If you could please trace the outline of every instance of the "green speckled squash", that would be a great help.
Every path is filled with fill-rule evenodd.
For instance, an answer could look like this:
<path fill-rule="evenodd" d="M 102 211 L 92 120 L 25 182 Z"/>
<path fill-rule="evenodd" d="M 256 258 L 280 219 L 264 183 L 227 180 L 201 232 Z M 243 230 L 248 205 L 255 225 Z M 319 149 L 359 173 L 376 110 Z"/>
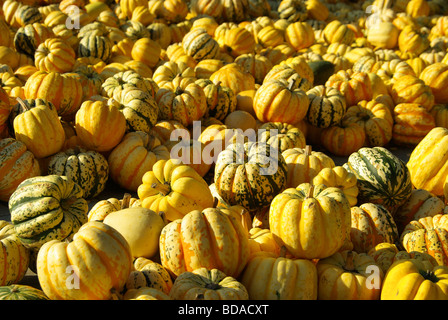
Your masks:
<path fill-rule="evenodd" d="M 121 91 L 116 101 L 114 98 L 109 98 L 108 104 L 112 105 L 116 105 L 125 117 L 127 124 L 127 131 L 142 131 L 148 134 L 152 128 L 157 123 L 159 108 L 155 100 L 149 92 L 135 87 L 127 87 Z"/>
<path fill-rule="evenodd" d="M 202 28 L 194 28 L 189 31 L 184 37 L 182 41 L 182 46 L 186 54 L 191 57 L 198 61 L 206 59 L 213 59 L 217 57 L 219 52 L 219 44 L 213 37 L 208 34 L 206 29 Z"/>
<path fill-rule="evenodd" d="M 204 118 L 213 117 L 221 121 L 224 121 L 227 115 L 236 110 L 237 98 L 234 92 L 229 87 L 221 85 L 220 82 L 216 83 L 208 79 L 199 79 L 195 82 L 203 89 L 206 99 L 207 105 L 207 109 Z"/>
<path fill-rule="evenodd" d="M 59 240 L 70 239 L 87 220 L 88 205 L 86 200 L 83 197 L 83 191 L 80 186 L 75 183 L 64 176 L 49 175 L 30 178 L 23 181 L 11 196 L 8 204 L 11 215 L 11 221 L 20 240 L 29 248 L 38 248 L 46 242 L 55 239 Z"/>
<path fill-rule="evenodd" d="M 91 33 L 81 38 L 78 48 L 78 57 L 91 57 L 98 58 L 105 62 L 108 61 L 111 56 L 112 52 L 113 43 L 108 37 L 94 34 L 95 33 Z"/>
<path fill-rule="evenodd" d="M 279 149 L 282 154 L 286 149 L 296 148 L 305 148 L 306 144 L 306 139 L 304 133 L 297 127 L 293 125 L 287 123 L 277 122 L 268 122 L 261 125 L 258 129 L 259 139 L 261 142 L 265 142 Z"/>
<path fill-rule="evenodd" d="M 27 285 L 19 284 L 14 284 L 7 286 L 0 286 L 0 300 L 50 300 L 45 294 L 42 290 Z"/>
<path fill-rule="evenodd" d="M 346 110 L 346 101 L 344 96 L 338 89 L 331 87 L 326 87 L 322 85 L 318 85 L 307 91 L 308 98 L 310 103 L 306 118 L 307 121 L 312 125 L 319 128 L 326 128 L 338 124 L 342 118 Z"/>
<path fill-rule="evenodd" d="M 64 176 L 78 184 L 84 191 L 84 198 L 89 199 L 94 198 L 104 190 L 109 176 L 109 166 L 106 158 L 100 153 L 96 151 L 89 150 L 82 148 L 76 147 L 58 153 L 52 156 L 49 161 L 48 170 L 48 174 Z"/>
<path fill-rule="evenodd" d="M 223 199 L 227 203 L 231 205 L 240 205 L 244 207 L 249 211 L 256 210 L 268 206 L 274 197 L 285 189 L 287 176 L 287 166 L 285 161 L 280 152 L 266 143 L 260 142 L 251 142 L 241 143 L 237 142 L 231 144 L 219 154 L 215 167 L 214 182 L 218 193 Z"/>
<path fill-rule="evenodd" d="M 360 149 L 350 155 L 347 161 L 343 166 L 350 172 L 354 173 L 357 177 L 359 190 L 358 200 L 362 203 L 366 202 L 370 202 L 384 205 L 390 212 L 394 213 L 397 207 L 403 204 L 409 197 L 412 191 L 412 185 L 408 168 L 404 162 L 385 148 L 381 147 L 377 147 L 369 148 L 365 147 Z"/>

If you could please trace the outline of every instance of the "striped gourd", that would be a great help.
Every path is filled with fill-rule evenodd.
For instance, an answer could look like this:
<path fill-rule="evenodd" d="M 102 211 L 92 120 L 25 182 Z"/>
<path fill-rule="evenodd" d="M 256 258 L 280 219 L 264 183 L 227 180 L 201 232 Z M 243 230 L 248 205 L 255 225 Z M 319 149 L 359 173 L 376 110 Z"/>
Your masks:
<path fill-rule="evenodd" d="M 84 191 L 84 198 L 89 199 L 93 198 L 104 190 L 109 176 L 109 166 L 105 157 L 99 152 L 78 147 L 76 147 L 58 153 L 52 156 L 49 161 L 48 170 L 48 174 L 64 176 L 78 184 Z"/>
<path fill-rule="evenodd" d="M 343 166 L 350 172 L 354 173 L 358 180 L 359 193 L 358 197 L 359 203 L 370 202 L 384 205 L 387 209 L 393 213 L 397 207 L 403 204 L 409 197 L 412 191 L 412 185 L 409 171 L 404 162 L 384 147 L 374 147 L 372 148 L 364 147 L 353 153 L 349 157 L 347 161 Z"/>
<path fill-rule="evenodd" d="M 125 286 L 125 290 L 136 289 L 143 287 L 148 287 L 152 288 L 157 289 L 167 294 L 169 294 L 173 284 L 170 274 L 161 264 L 143 257 L 139 257 L 134 260 L 134 266 L 135 270 L 130 273 L 127 281 Z"/>
<path fill-rule="evenodd" d="M 98 58 L 106 62 L 111 56 L 113 44 L 111 40 L 107 37 L 93 34 L 94 33 L 89 33 L 80 40 L 78 48 L 78 57 L 93 57 Z"/>
<path fill-rule="evenodd" d="M 182 46 L 186 54 L 192 57 L 197 61 L 200 61 L 206 59 L 211 59 L 216 58 L 219 52 L 219 44 L 213 37 L 209 35 L 205 29 L 201 28 L 194 28 L 187 33 L 184 37 L 182 41 Z"/>
<path fill-rule="evenodd" d="M 118 100 L 121 92 L 124 88 L 132 87 L 140 89 L 144 91 L 148 91 L 153 97 L 158 90 L 158 86 L 155 81 L 151 78 L 147 78 L 143 77 L 138 73 L 132 70 L 125 71 L 119 72 L 108 78 L 102 83 L 102 93 L 106 96 Z"/>
<path fill-rule="evenodd" d="M 221 85 L 219 82 L 215 84 L 215 83 L 208 79 L 198 79 L 196 82 L 203 90 L 206 97 L 207 109 L 204 118 L 212 117 L 220 121 L 224 121 L 228 114 L 236 110 L 237 98 L 234 92 L 229 87 Z"/>
<path fill-rule="evenodd" d="M 43 23 L 44 19 L 43 15 L 42 15 L 37 6 L 33 6 L 24 4 L 26 5 L 24 5 L 18 8 L 15 14 L 17 21 L 21 26 L 25 26 L 25 25 L 34 23 L 36 22 Z"/>
<path fill-rule="evenodd" d="M 285 189 L 287 178 L 287 166 L 283 157 L 279 151 L 266 143 L 260 142 L 247 142 L 243 144 L 238 142 L 231 144 L 219 154 L 217 160 L 215 168 L 214 181 L 218 194 L 223 198 L 225 202 L 231 205 L 240 205 L 251 211 L 268 206 L 274 197 Z"/>
<path fill-rule="evenodd" d="M 309 123 L 318 128 L 326 128 L 338 124 L 344 115 L 346 110 L 346 103 L 344 95 L 337 89 L 332 87 L 326 87 L 322 85 L 311 88 L 307 93 L 310 103 L 306 118 Z"/>
<path fill-rule="evenodd" d="M 135 87 L 129 87 L 122 90 L 119 94 L 116 101 L 114 98 L 109 98 L 108 104 L 116 105 L 126 118 L 127 126 L 128 131 L 141 131 L 149 133 L 152 127 L 157 123 L 159 108 L 155 100 L 148 91 L 144 91 Z"/>
<path fill-rule="evenodd" d="M 306 139 L 304 133 L 297 127 L 293 125 L 287 123 L 277 122 L 268 122 L 261 125 L 258 132 L 260 141 L 265 142 L 279 149 L 279 152 L 283 153 L 285 150 L 293 148 L 305 148 L 306 144 Z"/>
<path fill-rule="evenodd" d="M 0 300 L 50 300 L 45 294 L 42 290 L 36 288 L 28 285 L 20 284 L 13 284 L 8 286 L 0 286 Z"/>
<path fill-rule="evenodd" d="M 49 175 L 47 176 L 40 176 L 27 179 L 22 182 L 11 196 L 8 203 L 12 223 L 19 239 L 29 248 L 37 248 L 46 242 L 55 239 L 62 240 L 71 238 L 87 220 L 88 205 L 86 200 L 83 197 L 83 190 L 75 183 L 64 176 Z"/>
<path fill-rule="evenodd" d="M 14 39 L 14 47 L 18 53 L 22 53 L 26 55 L 32 59 L 34 59 L 34 54 L 37 47 L 48 38 L 54 37 L 54 33 L 51 28 L 48 27 L 42 23 L 38 22 L 34 22 L 36 23 L 28 24 L 19 28 L 15 34 Z"/>

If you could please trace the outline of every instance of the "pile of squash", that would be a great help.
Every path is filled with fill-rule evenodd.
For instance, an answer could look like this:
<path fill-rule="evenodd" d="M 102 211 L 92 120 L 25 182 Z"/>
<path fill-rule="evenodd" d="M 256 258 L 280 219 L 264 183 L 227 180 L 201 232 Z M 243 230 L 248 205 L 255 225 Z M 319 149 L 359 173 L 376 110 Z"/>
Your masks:
<path fill-rule="evenodd" d="M 103 300 L 114 299 L 189 300 L 331 300 L 448 299 L 448 6 L 445 0 L 375 0 L 365 1 L 295 0 L 1 0 L 0 35 L 0 200 L 9 207 L 10 220 L 0 221 L 0 299 Z M 37 275 L 39 288 L 20 283 L 29 270 Z M 392 152 L 398 147 L 413 151 L 406 163 Z M 116 197 L 107 197 L 109 188 L 116 191 Z"/>

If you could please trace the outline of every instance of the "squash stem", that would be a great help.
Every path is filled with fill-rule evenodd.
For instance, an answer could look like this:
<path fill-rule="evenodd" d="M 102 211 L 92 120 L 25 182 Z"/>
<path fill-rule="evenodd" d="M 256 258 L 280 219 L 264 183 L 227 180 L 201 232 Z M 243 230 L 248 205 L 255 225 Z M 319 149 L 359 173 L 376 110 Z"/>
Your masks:
<path fill-rule="evenodd" d="M 170 186 L 167 184 L 158 183 L 154 183 L 150 186 L 155 189 L 160 193 L 163 195 L 167 195 L 170 191 Z"/>
<path fill-rule="evenodd" d="M 127 193 L 125 193 L 123 197 L 121 205 L 121 209 L 124 209 L 129 208 L 131 196 L 131 194 Z"/>

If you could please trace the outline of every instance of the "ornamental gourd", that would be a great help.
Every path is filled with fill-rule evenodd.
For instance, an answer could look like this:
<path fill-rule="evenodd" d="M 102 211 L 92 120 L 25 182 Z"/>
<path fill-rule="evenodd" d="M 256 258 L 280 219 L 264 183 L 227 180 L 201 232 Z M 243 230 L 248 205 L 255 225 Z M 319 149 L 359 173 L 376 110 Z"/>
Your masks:
<path fill-rule="evenodd" d="M 280 255 L 266 252 L 255 254 L 249 261 L 241 277 L 241 281 L 248 291 L 250 300 L 316 300 L 318 292 L 317 281 L 317 270 L 315 265 L 309 259 L 298 259 L 291 257 L 286 257 L 284 251 Z"/>
<path fill-rule="evenodd" d="M 446 158 L 448 155 L 447 145 L 448 129 L 441 127 L 436 127 L 429 132 L 417 145 L 412 152 L 407 163 L 407 167 L 410 173 L 411 180 L 414 187 L 418 189 L 424 189 L 432 193 L 437 196 L 443 196 L 443 188 L 448 171 L 448 162 Z"/>
<path fill-rule="evenodd" d="M 327 258 L 319 260 L 316 266 L 318 274 L 318 284 L 319 290 L 318 299 L 323 300 L 379 300 L 384 276 L 382 271 L 373 258 L 366 253 L 358 253 L 355 251 L 346 250 L 338 252 Z M 374 279 L 369 278 L 375 273 Z"/>
<path fill-rule="evenodd" d="M 367 202 L 382 204 L 393 214 L 398 206 L 402 205 L 406 201 L 410 195 L 412 190 L 411 176 L 409 171 L 404 162 L 384 147 L 376 147 L 370 148 L 364 147 L 353 153 L 349 157 L 347 161 L 343 166 L 350 172 L 354 173 L 357 178 L 359 191 L 358 199 L 360 203 Z"/>
<path fill-rule="evenodd" d="M 264 142 L 249 142 L 243 143 L 237 142 L 228 145 L 226 149 L 219 153 L 215 167 L 214 178 L 214 182 L 218 193 L 229 205 L 240 205 L 250 211 L 262 208 L 268 206 L 274 197 L 279 193 L 283 191 L 286 186 L 287 172 L 286 162 L 280 152 L 275 148 Z"/>
<path fill-rule="evenodd" d="M 444 289 L 448 282 L 448 267 L 444 266 L 429 266 L 423 262 L 416 259 L 405 259 L 394 262 L 386 274 L 383 283 L 381 294 L 381 300 L 446 300 L 448 297 Z"/>
<path fill-rule="evenodd" d="M 159 242 L 161 264 L 176 278 L 186 271 L 190 272 L 196 269 L 203 267 L 210 269 L 216 268 L 223 272 L 227 275 L 236 278 L 241 274 L 249 258 L 249 253 L 248 234 L 236 217 L 230 214 L 223 212 L 227 209 L 219 209 L 210 207 L 202 210 L 194 210 L 189 212 L 181 219 L 177 219 L 167 224 L 162 230 Z"/>
<path fill-rule="evenodd" d="M 51 102 L 38 98 L 36 99 L 28 99 L 24 101 L 19 99 L 25 111 L 14 118 L 13 126 L 16 139 L 24 143 L 28 149 L 34 154 L 36 158 L 44 158 L 52 155 L 60 151 L 65 141 L 65 133 L 55 107 Z"/>
<path fill-rule="evenodd" d="M 29 151 L 24 143 L 11 138 L 0 139 L 0 201 L 7 202 L 20 183 L 28 178 L 34 177 L 40 175 L 41 172 L 39 163 L 31 151 Z"/>
<path fill-rule="evenodd" d="M 364 203 L 359 206 L 353 206 L 351 209 L 351 217 L 352 225 L 350 233 L 350 238 L 353 245 L 353 250 L 359 253 L 363 252 L 366 253 L 380 243 L 395 243 L 399 238 L 398 229 L 391 213 L 386 208 L 381 205 L 369 203 Z"/>
<path fill-rule="evenodd" d="M 84 224 L 74 235 L 72 241 L 68 242 L 53 240 L 46 243 L 40 248 L 37 258 L 37 273 L 40 285 L 45 294 L 52 300 L 106 300 L 111 299 L 124 288 L 127 278 L 133 267 L 133 261 L 130 248 L 124 237 L 115 229 L 101 222 L 91 221 Z M 76 270 L 76 289 L 66 285 L 72 282 L 73 273 L 66 270 Z"/>
<path fill-rule="evenodd" d="M 60 152 L 50 157 L 48 165 L 48 174 L 53 175 L 65 176 L 76 183 L 84 192 L 83 197 L 86 199 L 91 199 L 99 195 L 105 189 L 109 176 L 109 165 L 106 158 L 99 152 L 77 147 L 75 147 L 64 151 Z"/>
<path fill-rule="evenodd" d="M 201 210 L 213 206 L 213 197 L 207 184 L 203 178 L 191 167 L 176 159 L 169 159 L 167 160 L 158 160 L 154 165 L 152 170 L 148 171 L 143 175 L 141 184 L 137 190 L 138 196 L 142 202 L 142 207 L 150 209 L 156 212 L 163 211 L 168 221 L 173 221 L 181 218 L 192 210 Z"/>
<path fill-rule="evenodd" d="M 247 290 L 243 284 L 233 277 L 227 275 L 223 272 L 216 268 L 210 269 L 203 267 L 190 271 L 184 272 L 177 277 L 174 282 L 170 292 L 170 297 L 175 300 L 249 300 L 249 295 Z"/>
<path fill-rule="evenodd" d="M 269 213 L 269 226 L 275 240 L 280 246 L 284 246 L 295 258 L 312 259 L 320 259 L 330 256 L 342 248 L 349 238 L 351 221 L 349 203 L 342 190 L 335 187 L 327 187 L 323 184 L 314 186 L 309 183 L 303 183 L 295 188 L 289 188 L 276 196 L 271 203 Z"/>
<path fill-rule="evenodd" d="M 19 239 L 29 248 L 39 248 L 45 243 L 52 240 L 61 240 L 70 239 L 88 219 L 87 217 L 88 207 L 87 201 L 83 197 L 83 190 L 75 183 L 64 176 L 50 175 L 46 176 L 38 176 L 24 180 L 17 188 L 11 196 L 9 200 L 8 205 L 11 215 L 11 221 Z"/>
<path fill-rule="evenodd" d="M 155 136 L 142 131 L 128 132 L 122 140 L 111 152 L 108 157 L 110 176 L 114 182 L 127 190 L 135 192 L 141 183 L 143 175 L 148 171 L 152 170 L 155 163 L 159 160 L 168 160 L 170 157 L 170 153 L 166 146 L 162 145 L 159 139 Z"/>
<path fill-rule="evenodd" d="M 30 258 L 30 253 L 28 247 L 27 249 L 17 236 L 13 226 L 11 222 L 4 220 L 0 220 L 0 247 L 2 248 L 0 256 L 1 267 L 0 270 L 0 286 L 7 286 L 15 283 L 19 283 L 24 277 L 28 269 Z"/>

